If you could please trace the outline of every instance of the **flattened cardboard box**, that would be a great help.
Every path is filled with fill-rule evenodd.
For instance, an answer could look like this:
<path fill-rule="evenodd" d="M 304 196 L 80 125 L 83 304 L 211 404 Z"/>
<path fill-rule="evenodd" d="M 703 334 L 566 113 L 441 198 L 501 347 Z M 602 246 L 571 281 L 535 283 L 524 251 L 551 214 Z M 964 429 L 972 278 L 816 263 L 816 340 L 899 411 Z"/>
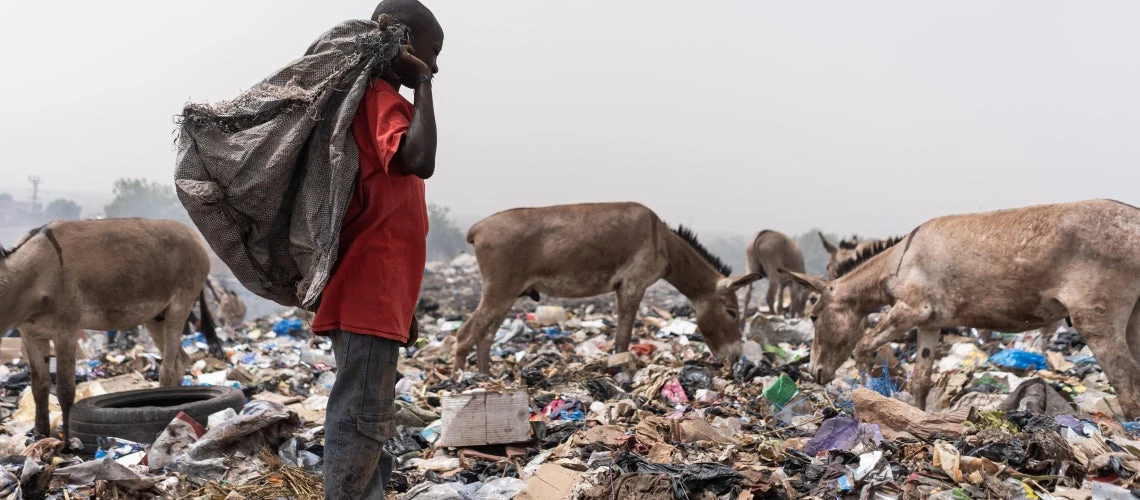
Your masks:
<path fill-rule="evenodd" d="M 22 337 L 0 337 L 0 364 L 4 364 L 12 361 L 18 358 L 27 362 L 23 349 L 23 344 Z M 84 352 L 80 346 L 77 346 L 77 358 L 84 359 L 91 357 Z M 49 356 L 55 356 L 54 342 L 49 344 Z"/>
<path fill-rule="evenodd" d="M 529 397 L 525 390 L 504 393 L 492 392 L 478 392 L 444 397 L 441 402 L 441 415 L 442 425 L 439 445 L 446 447 L 479 446 L 493 444 L 507 444 L 528 441 L 531 435 L 531 428 L 529 420 Z"/>
<path fill-rule="evenodd" d="M 24 358 L 22 338 L 20 337 L 4 337 L 0 339 L 0 363 L 8 363 L 18 358 L 22 359 Z"/>
<path fill-rule="evenodd" d="M 572 492 L 574 487 L 582 478 L 580 473 L 556 464 L 542 464 L 533 477 L 527 480 L 527 487 L 516 496 L 516 500 L 553 500 L 565 498 Z"/>

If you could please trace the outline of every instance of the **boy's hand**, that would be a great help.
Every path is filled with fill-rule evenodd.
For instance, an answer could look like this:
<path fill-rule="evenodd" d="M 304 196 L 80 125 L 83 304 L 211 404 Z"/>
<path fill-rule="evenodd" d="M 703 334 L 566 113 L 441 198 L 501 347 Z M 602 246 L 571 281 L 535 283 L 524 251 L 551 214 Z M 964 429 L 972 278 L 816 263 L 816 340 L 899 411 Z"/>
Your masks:
<path fill-rule="evenodd" d="M 421 82 L 431 77 L 432 73 L 430 68 L 420 59 L 414 55 L 414 49 L 409 45 L 403 45 L 401 51 L 393 60 L 391 64 L 391 69 L 400 79 L 402 85 L 410 88 L 414 88 Z"/>
<path fill-rule="evenodd" d="M 404 347 L 407 348 L 413 346 L 417 342 L 418 338 L 418 321 L 413 314 L 413 316 L 409 330 L 408 340 L 405 342 Z"/>

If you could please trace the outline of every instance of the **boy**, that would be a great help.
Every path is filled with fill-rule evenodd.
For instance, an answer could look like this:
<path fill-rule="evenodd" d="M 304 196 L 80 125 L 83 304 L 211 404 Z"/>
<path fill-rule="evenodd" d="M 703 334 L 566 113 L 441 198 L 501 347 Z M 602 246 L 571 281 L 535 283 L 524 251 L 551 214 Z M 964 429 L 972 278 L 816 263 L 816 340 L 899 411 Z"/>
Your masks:
<path fill-rule="evenodd" d="M 355 191 L 345 214 L 337 264 L 324 291 L 313 325 L 314 331 L 331 337 L 338 370 L 327 408 L 324 465 L 325 496 L 329 499 L 383 498 L 395 458 L 381 449 L 392 432 L 397 359 L 400 345 L 414 341 L 415 326 L 414 315 L 426 259 L 427 215 L 424 182 L 435 170 L 436 131 L 431 82 L 444 33 L 431 12 L 417 0 L 384 0 L 377 6 L 372 19 L 386 14 L 410 28 L 410 43 L 392 62 L 390 70 L 372 84 L 360 104 L 351 129 L 360 154 L 360 168 Z M 397 93 L 402 84 L 414 90 L 414 106 Z"/>

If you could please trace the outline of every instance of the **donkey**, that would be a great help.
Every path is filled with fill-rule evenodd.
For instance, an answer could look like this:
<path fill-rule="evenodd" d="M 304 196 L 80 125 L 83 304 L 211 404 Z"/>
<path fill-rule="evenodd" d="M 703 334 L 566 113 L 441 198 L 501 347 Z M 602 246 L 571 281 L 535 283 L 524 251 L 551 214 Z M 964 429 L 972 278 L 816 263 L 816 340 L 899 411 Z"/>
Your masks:
<path fill-rule="evenodd" d="M 455 368 L 462 371 L 471 348 L 477 344 L 478 370 L 488 373 L 493 329 L 502 322 L 517 297 L 529 296 L 537 300 L 541 294 L 570 298 L 585 298 L 615 291 L 618 319 L 615 340 L 617 352 L 627 351 L 637 310 L 647 288 L 663 277 L 689 299 L 696 310 L 698 327 L 715 356 L 735 360 L 742 350 L 737 289 L 760 278 L 759 273 L 730 278 L 731 269 L 705 249 L 690 230 L 681 227 L 672 231 L 653 211 L 637 203 L 600 203 L 514 209 L 498 213 L 477 222 L 468 232 L 467 241 L 474 246 L 476 259 L 483 279 L 481 300 L 474 314 L 460 327 L 455 355 Z"/>
<path fill-rule="evenodd" d="M 135 219 L 111 219 L 105 220 L 57 221 L 31 231 L 11 250 L 0 250 L 0 331 L 15 327 L 20 332 L 31 373 L 35 412 L 35 432 L 43 436 L 50 435 L 48 401 L 51 382 L 48 368 L 49 342 L 53 342 L 59 362 L 57 370 L 58 397 L 62 411 L 64 442 L 69 440 L 68 417 L 75 398 L 77 334 L 80 330 L 124 330 L 142 324 L 150 331 L 163 356 L 159 383 L 166 388 L 179 385 L 188 356 L 181 348 L 181 335 L 195 300 L 201 304 L 201 327 L 214 357 L 224 356 L 203 292 L 210 266 L 207 251 L 195 233 L 185 225 L 171 221 Z"/>
<path fill-rule="evenodd" d="M 210 290 L 217 304 L 218 315 L 221 325 L 231 331 L 236 328 L 242 325 L 247 313 L 247 308 L 245 304 L 233 290 L 220 285 L 216 286 L 208 281 L 207 286 Z M 221 294 L 216 290 L 221 287 Z"/>
<path fill-rule="evenodd" d="M 817 330 L 811 354 L 811 370 L 819 383 L 827 383 L 854 347 L 860 366 L 866 367 L 876 349 L 914 327 L 918 329 L 919 352 L 911 388 L 919 407 L 924 409 L 941 328 L 961 325 L 1010 332 L 1028 331 L 1056 323 L 1067 315 L 1093 352 L 1121 400 L 1122 409 L 1132 418 L 1140 415 L 1140 289 L 1140 208 L 1110 200 L 1086 201 L 935 218 L 914 229 L 903 241 L 878 251 L 860 253 L 856 264 L 830 283 L 801 273 L 787 273 L 800 283 L 820 292 L 821 297 L 810 313 Z M 865 339 L 861 323 L 867 314 L 886 304 L 892 309 Z"/>
<path fill-rule="evenodd" d="M 803 253 L 796 242 L 782 233 L 771 230 L 764 230 L 758 233 L 746 250 L 746 258 L 749 272 L 758 274 L 769 279 L 769 284 L 766 300 L 770 313 L 781 314 L 785 312 L 784 303 L 785 288 L 791 295 L 791 303 L 786 311 L 793 317 L 802 317 L 808 296 L 808 290 L 786 276 L 775 271 L 779 269 L 803 273 L 805 268 Z M 750 283 L 746 290 L 744 302 L 745 312 L 751 301 L 752 287 Z"/>

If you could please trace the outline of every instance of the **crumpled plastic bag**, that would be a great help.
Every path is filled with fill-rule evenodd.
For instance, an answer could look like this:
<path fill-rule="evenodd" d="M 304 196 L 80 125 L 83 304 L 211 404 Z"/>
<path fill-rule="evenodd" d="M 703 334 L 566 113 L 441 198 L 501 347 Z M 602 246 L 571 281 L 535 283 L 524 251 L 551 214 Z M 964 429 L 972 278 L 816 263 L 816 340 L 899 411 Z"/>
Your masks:
<path fill-rule="evenodd" d="M 1021 383 L 997 408 L 1002 411 L 1028 411 L 1035 414 L 1044 414 L 1050 417 L 1067 414 L 1075 413 L 1075 410 L 1067 400 L 1041 378 L 1032 378 Z"/>
<path fill-rule="evenodd" d="M 323 458 L 305 449 L 305 443 L 299 436 L 288 440 L 278 448 L 278 458 L 283 462 L 292 466 L 301 468 L 311 473 L 319 473 L 321 468 L 322 459 Z"/>
<path fill-rule="evenodd" d="M 105 458 L 101 460 L 95 460 L 56 470 L 54 476 L 64 479 L 68 484 L 77 485 L 84 485 L 91 484 L 98 480 L 108 481 L 120 487 L 133 491 L 147 491 L 156 485 L 160 478 L 147 477 L 136 472 L 110 458 Z"/>
<path fill-rule="evenodd" d="M 207 432 L 198 422 L 184 412 L 179 412 L 176 416 L 156 439 L 147 452 L 147 463 L 151 471 L 163 469 L 172 463 L 175 457 L 185 451 L 203 435 Z"/>
<path fill-rule="evenodd" d="M 849 451 L 862 441 L 872 445 L 877 445 L 884 439 L 878 424 L 862 424 L 852 417 L 842 416 L 836 416 L 823 422 L 813 438 L 804 447 L 803 452 L 810 456 L 814 456 L 821 452 L 835 449 L 836 450 Z"/>
<path fill-rule="evenodd" d="M 517 478 L 508 477 L 504 477 L 489 481 L 482 486 L 472 497 L 476 500 L 509 500 L 513 498 L 527 486 L 527 482 Z"/>
<path fill-rule="evenodd" d="M 282 443 L 293 436 L 302 424 L 299 416 L 280 403 L 262 400 L 254 400 L 247 403 L 240 414 L 209 430 L 174 460 L 167 468 L 173 471 L 217 482 L 224 477 L 236 478 L 248 476 L 248 472 L 257 470 L 257 460 L 224 460 L 228 456 L 238 455 L 255 458 L 263 447 L 270 447 L 275 449 Z M 250 469 L 243 472 L 241 468 Z"/>
<path fill-rule="evenodd" d="M 731 467 L 720 463 L 660 464 L 646 462 L 642 457 L 626 453 L 614 461 L 623 472 L 632 472 L 642 474 L 667 474 L 673 478 L 674 495 L 678 498 L 688 498 L 701 491 L 708 491 L 718 496 L 729 492 L 745 478 Z"/>

